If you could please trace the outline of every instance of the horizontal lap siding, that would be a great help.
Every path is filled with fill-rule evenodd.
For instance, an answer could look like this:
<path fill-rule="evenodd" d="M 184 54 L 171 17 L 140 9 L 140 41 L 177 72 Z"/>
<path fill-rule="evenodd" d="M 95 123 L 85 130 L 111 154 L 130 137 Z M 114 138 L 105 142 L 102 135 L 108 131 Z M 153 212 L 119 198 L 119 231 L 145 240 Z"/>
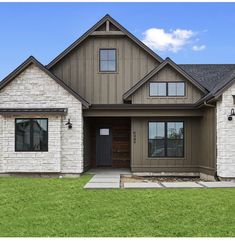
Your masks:
<path fill-rule="evenodd" d="M 120 37 L 97 37 L 91 36 L 78 47 L 73 50 L 73 51 L 51 68 L 51 71 L 91 103 L 102 104 L 109 104 L 122 103 L 122 95 L 150 71 L 159 64 L 156 60 L 127 37 L 124 36 Z M 99 48 L 117 48 L 117 73 L 99 73 Z"/>
<path fill-rule="evenodd" d="M 131 167 L 133 171 L 164 172 L 198 172 L 199 168 L 199 140 L 198 136 L 200 127 L 200 118 L 154 118 L 150 119 L 144 118 L 132 118 L 132 152 Z M 185 158 L 148 158 L 148 121 L 162 121 L 160 120 L 169 121 L 185 121 Z M 134 143 L 134 131 L 136 134 L 136 143 Z"/>

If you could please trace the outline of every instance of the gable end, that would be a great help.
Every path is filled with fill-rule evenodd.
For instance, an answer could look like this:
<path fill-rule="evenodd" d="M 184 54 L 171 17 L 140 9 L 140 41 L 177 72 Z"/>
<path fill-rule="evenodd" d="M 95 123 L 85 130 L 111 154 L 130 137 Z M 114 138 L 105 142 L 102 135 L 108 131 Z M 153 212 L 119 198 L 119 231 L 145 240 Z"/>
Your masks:
<path fill-rule="evenodd" d="M 85 108 L 88 108 L 90 104 L 76 92 L 74 91 L 61 80 L 58 78 L 48 70 L 38 61 L 32 56 L 29 57 L 29 58 L 18 67 L 11 73 L 5 78 L 1 81 L 0 86 L 0 90 L 1 90 L 6 86 L 12 81 L 13 81 L 15 77 L 16 77 L 32 64 L 35 64 L 38 68 L 44 72 L 49 76 L 61 86 L 65 89 L 77 99 L 82 103 Z"/>
<path fill-rule="evenodd" d="M 73 43 L 46 66 L 49 70 L 51 68 L 64 57 L 68 54 L 81 43 L 89 36 L 95 33 L 99 34 L 99 32 L 105 32 L 105 34 L 109 35 L 108 32 L 112 32 L 110 33 L 116 35 L 118 34 L 127 36 L 139 46 L 147 52 L 156 60 L 160 63 L 164 60 L 159 56 L 141 41 L 132 34 L 115 20 L 109 15 L 106 15 L 86 32 L 77 40 Z"/>

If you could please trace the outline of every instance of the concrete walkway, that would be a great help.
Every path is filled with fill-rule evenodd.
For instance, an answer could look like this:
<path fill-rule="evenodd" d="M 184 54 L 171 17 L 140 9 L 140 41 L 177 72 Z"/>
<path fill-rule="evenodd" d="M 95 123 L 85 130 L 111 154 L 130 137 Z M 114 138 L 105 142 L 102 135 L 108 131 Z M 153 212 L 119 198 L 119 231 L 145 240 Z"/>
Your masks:
<path fill-rule="evenodd" d="M 176 189 L 181 188 L 230 188 L 234 187 L 235 189 L 235 182 L 230 182 L 223 181 L 219 182 L 140 182 L 124 183 L 124 188 L 178 188 Z"/>
<path fill-rule="evenodd" d="M 131 174 L 129 169 L 110 169 L 106 168 L 108 169 L 92 169 L 87 172 L 87 174 L 94 174 L 94 175 L 91 179 L 84 187 L 90 189 L 90 188 L 101 189 L 116 188 L 120 188 L 120 176 L 123 175 L 127 175 Z"/>
<path fill-rule="evenodd" d="M 139 188 L 153 188 L 151 189 L 168 188 L 230 188 L 234 187 L 235 189 L 235 182 L 226 181 L 214 182 L 207 182 L 201 181 L 197 182 L 193 182 L 187 181 L 189 182 L 125 182 L 124 184 L 124 188 L 130 189 Z M 131 175 L 131 173 L 129 169 L 114 169 L 106 168 L 108 169 L 103 168 L 99 168 L 97 169 L 92 169 L 87 172 L 87 174 L 92 174 L 94 175 L 91 179 L 84 187 L 84 188 L 91 189 L 101 189 L 120 188 L 120 179 L 121 175 Z"/>

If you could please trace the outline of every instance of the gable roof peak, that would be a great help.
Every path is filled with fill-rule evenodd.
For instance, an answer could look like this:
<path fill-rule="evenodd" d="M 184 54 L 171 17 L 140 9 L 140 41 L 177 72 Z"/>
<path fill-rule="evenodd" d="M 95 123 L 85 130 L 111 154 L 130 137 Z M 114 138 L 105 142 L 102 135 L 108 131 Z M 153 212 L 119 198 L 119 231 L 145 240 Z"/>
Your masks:
<path fill-rule="evenodd" d="M 124 27 L 120 24 L 108 14 L 107 14 L 102 18 L 94 25 L 88 30 L 79 38 L 74 42 L 60 54 L 50 62 L 47 66 L 47 68 L 51 68 L 65 56 L 76 47 L 80 44 L 98 28 L 108 20 L 127 36 L 141 48 L 145 50 L 148 53 L 156 60 L 160 63 L 162 63 L 163 59 L 151 49 L 147 46 L 141 41 L 131 33 Z"/>
<path fill-rule="evenodd" d="M 125 100 L 128 98 L 141 87 L 151 78 L 161 70 L 167 65 L 169 65 L 175 70 L 178 72 L 188 80 L 195 86 L 205 94 L 209 93 L 208 92 L 205 88 L 187 73 L 181 68 L 173 61 L 168 57 L 161 63 L 161 64 L 156 67 L 155 67 L 144 77 L 126 92 L 123 95 L 123 99 Z"/>
<path fill-rule="evenodd" d="M 107 14 L 103 17 L 112 17 L 108 14 Z"/>
<path fill-rule="evenodd" d="M 74 91 L 66 84 L 60 79 L 52 73 L 42 64 L 33 56 L 31 55 L 20 65 L 13 71 L 0 82 L 0 90 L 4 88 L 6 86 L 12 81 L 27 68 L 32 64 L 35 64 L 39 69 L 45 73 L 55 81 L 66 90 L 81 102 L 85 108 L 88 108 L 90 105 L 91 104 L 87 101 L 76 92 Z"/>

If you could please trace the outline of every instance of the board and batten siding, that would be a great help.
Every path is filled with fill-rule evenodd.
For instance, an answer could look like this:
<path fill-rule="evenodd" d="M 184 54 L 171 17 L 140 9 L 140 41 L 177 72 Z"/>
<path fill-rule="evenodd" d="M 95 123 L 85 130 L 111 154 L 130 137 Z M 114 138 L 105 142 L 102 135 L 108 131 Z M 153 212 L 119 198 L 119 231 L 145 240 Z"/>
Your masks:
<path fill-rule="evenodd" d="M 123 103 L 122 95 L 160 63 L 126 36 L 90 36 L 83 42 L 49 70 L 52 72 L 92 104 L 115 104 Z M 115 48 L 117 51 L 117 72 L 113 73 L 103 73 L 99 72 L 99 48 Z"/>
<path fill-rule="evenodd" d="M 130 98 L 131 99 L 133 104 L 170 104 L 174 103 L 179 104 L 194 103 L 198 101 L 202 96 L 202 92 L 189 81 L 179 73 L 171 67 L 169 65 L 167 66 L 166 66 L 155 75 L 147 82 L 134 93 Z M 148 94 L 150 94 L 150 83 L 153 82 L 183 82 L 181 81 L 185 82 L 185 96 L 183 97 L 152 97 Z"/>
<path fill-rule="evenodd" d="M 199 172 L 199 156 L 200 140 L 198 139 L 198 135 L 200 131 L 200 118 L 136 118 L 132 118 L 131 143 L 132 150 L 131 151 L 131 168 L 132 172 L 187 172 L 187 173 L 191 172 L 195 173 Z M 148 121 L 184 121 L 184 131 L 185 135 L 184 140 L 184 157 L 174 158 L 148 158 Z"/>
<path fill-rule="evenodd" d="M 215 108 L 207 108 L 203 110 L 203 116 L 201 120 L 200 127 L 200 133 L 198 134 L 198 138 L 200 141 L 200 157 L 199 162 L 200 168 L 200 172 L 205 174 L 214 175 L 216 170 L 216 112 Z"/>

